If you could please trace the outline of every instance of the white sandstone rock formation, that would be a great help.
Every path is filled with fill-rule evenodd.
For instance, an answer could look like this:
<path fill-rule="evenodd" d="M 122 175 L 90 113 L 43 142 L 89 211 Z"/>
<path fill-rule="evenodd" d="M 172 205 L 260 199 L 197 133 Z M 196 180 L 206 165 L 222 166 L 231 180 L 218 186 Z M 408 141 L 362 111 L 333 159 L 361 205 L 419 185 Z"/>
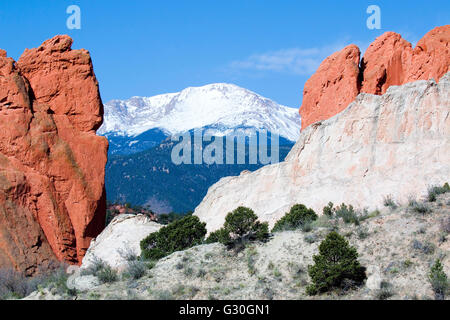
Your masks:
<path fill-rule="evenodd" d="M 383 96 L 361 94 L 344 111 L 325 121 L 314 124 L 302 131 L 299 139 L 284 162 L 264 167 L 252 173 L 244 173 L 236 177 L 227 177 L 210 187 L 206 196 L 193 213 L 206 223 L 209 233 L 222 226 L 227 213 L 239 206 L 251 207 L 262 221 L 268 221 L 271 227 L 294 203 L 302 203 L 312 208 L 318 213 L 322 213 L 322 209 L 328 202 L 353 204 L 357 208 L 375 209 L 383 206 L 383 197 L 393 194 L 397 201 L 405 202 L 410 194 L 419 197 L 425 193 L 429 185 L 450 182 L 450 72 L 437 83 L 433 80 L 412 82 L 401 86 L 391 86 Z"/>
<path fill-rule="evenodd" d="M 127 263 L 125 255 L 130 253 L 138 256 L 141 254 L 140 241 L 150 234 L 159 230 L 163 226 L 152 221 L 146 215 L 137 215 L 123 214 L 114 218 L 98 237 L 92 241 L 82 263 L 81 270 L 88 268 L 96 258 L 102 260 L 110 266 L 115 269 L 121 270 L 126 267 Z"/>

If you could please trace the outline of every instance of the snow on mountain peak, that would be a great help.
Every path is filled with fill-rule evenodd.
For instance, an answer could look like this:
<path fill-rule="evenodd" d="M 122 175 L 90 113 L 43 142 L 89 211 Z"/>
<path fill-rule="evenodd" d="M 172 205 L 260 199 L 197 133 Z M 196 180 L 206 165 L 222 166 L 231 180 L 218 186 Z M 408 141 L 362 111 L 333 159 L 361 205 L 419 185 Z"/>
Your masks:
<path fill-rule="evenodd" d="M 113 100 L 105 104 L 105 110 L 104 123 L 97 133 L 102 134 L 111 133 L 128 136 L 135 136 L 154 128 L 158 128 L 170 134 L 182 132 L 197 128 L 208 127 L 222 128 L 227 131 L 239 127 L 253 127 L 274 132 L 292 141 L 296 141 L 300 132 L 300 117 L 297 109 L 280 105 L 251 91 L 232 84 L 222 83 L 216 83 L 198 87 L 189 87 L 177 93 L 163 94 L 151 97 L 133 97 L 127 100 Z"/>

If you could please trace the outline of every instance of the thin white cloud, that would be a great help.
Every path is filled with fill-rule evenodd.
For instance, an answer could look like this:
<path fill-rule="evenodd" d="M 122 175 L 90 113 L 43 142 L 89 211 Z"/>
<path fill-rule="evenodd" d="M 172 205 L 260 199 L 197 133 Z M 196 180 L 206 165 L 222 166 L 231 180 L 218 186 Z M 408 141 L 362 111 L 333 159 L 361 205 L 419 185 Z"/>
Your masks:
<path fill-rule="evenodd" d="M 288 48 L 262 53 L 254 54 L 244 59 L 231 62 L 228 67 L 227 70 L 234 73 L 239 72 L 270 72 L 310 76 L 315 72 L 324 59 L 333 53 L 340 50 L 351 43 L 343 40 L 342 42 L 331 45 L 327 45 L 322 47 L 302 48 Z M 365 50 L 365 43 L 355 43 L 363 45 L 359 47 Z"/>
<path fill-rule="evenodd" d="M 239 61 L 233 61 L 230 65 L 231 69 L 246 70 L 268 71 L 299 74 L 309 74 L 314 71 L 320 63 L 320 50 L 316 48 L 305 49 L 295 48 L 285 49 L 276 51 L 252 55 L 246 59 Z"/>
<path fill-rule="evenodd" d="M 329 46 L 321 48 L 289 48 L 258 54 L 254 54 L 245 59 L 231 62 L 229 66 L 232 71 L 266 71 L 280 73 L 289 73 L 299 75 L 309 75 L 315 72 L 322 61 L 329 55 L 335 51 L 336 46 Z"/>

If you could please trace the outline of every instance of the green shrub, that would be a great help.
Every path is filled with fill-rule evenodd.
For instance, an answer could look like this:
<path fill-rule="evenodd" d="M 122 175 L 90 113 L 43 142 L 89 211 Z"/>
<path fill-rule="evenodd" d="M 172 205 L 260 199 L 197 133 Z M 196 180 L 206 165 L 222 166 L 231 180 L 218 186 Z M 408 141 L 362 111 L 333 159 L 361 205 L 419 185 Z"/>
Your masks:
<path fill-rule="evenodd" d="M 117 251 L 121 257 L 127 261 L 127 262 L 136 261 L 138 260 L 138 257 L 136 253 L 127 245 L 123 247 L 125 248 L 119 248 Z"/>
<path fill-rule="evenodd" d="M 442 187 L 440 186 L 430 186 L 428 189 L 427 199 L 429 202 L 433 202 L 436 201 L 436 197 L 441 194 L 443 194 L 449 192 L 450 192 L 450 187 L 448 183 L 445 183 Z"/>
<path fill-rule="evenodd" d="M 376 291 L 375 298 L 377 300 L 386 300 L 393 296 L 395 294 L 393 290 L 392 286 L 389 282 L 383 281 L 380 284 L 380 288 Z"/>
<path fill-rule="evenodd" d="M 361 285 L 366 278 L 365 267 L 361 266 L 357 259 L 358 254 L 355 248 L 351 247 L 346 239 L 335 232 L 331 232 L 327 236 L 325 240 L 323 240 L 319 246 L 319 254 L 314 256 L 313 259 L 315 264 L 308 267 L 308 273 L 311 278 L 312 282 L 307 288 L 307 294 L 312 295 L 328 291 L 339 288 L 344 288 L 350 281 L 355 285 Z"/>
<path fill-rule="evenodd" d="M 448 289 L 449 285 L 448 279 L 443 269 L 443 267 L 440 260 L 436 260 L 435 264 L 432 267 L 428 276 L 431 285 L 435 294 L 436 301 L 437 300 L 443 300 L 445 299 L 445 295 Z"/>
<path fill-rule="evenodd" d="M 413 249 L 418 250 L 427 255 L 432 254 L 435 252 L 435 246 L 433 243 L 427 242 L 423 243 L 415 239 L 413 241 L 413 246 L 412 244 Z"/>
<path fill-rule="evenodd" d="M 413 211 L 421 214 L 424 215 L 430 212 L 431 212 L 431 210 L 430 206 L 425 203 L 421 202 L 417 202 L 413 203 L 410 203 L 410 206 Z"/>
<path fill-rule="evenodd" d="M 210 234 L 206 241 L 206 243 L 213 243 L 218 242 L 226 244 L 227 243 L 231 241 L 231 239 L 228 232 L 223 228 L 220 229 L 215 231 L 211 233 Z"/>
<path fill-rule="evenodd" d="M 385 207 L 388 207 L 394 210 L 398 207 L 397 203 L 394 201 L 392 195 L 387 195 L 389 196 L 384 197 L 383 203 Z"/>
<path fill-rule="evenodd" d="M 140 244 L 142 252 L 141 256 L 146 260 L 158 260 L 176 251 L 180 251 L 201 244 L 206 233 L 206 224 L 201 222 L 197 216 L 187 216 L 179 220 L 173 222 L 157 231 L 159 232 L 151 233 L 149 236 L 142 240 Z"/>
<path fill-rule="evenodd" d="M 352 205 L 347 206 L 345 203 L 343 203 L 335 209 L 335 213 L 336 217 L 340 218 L 344 219 L 343 220 L 346 224 L 350 223 L 354 223 L 355 225 L 359 225 L 359 218 Z"/>
<path fill-rule="evenodd" d="M 265 241 L 269 236 L 268 223 L 262 223 L 258 221 L 258 218 L 251 208 L 239 207 L 226 215 L 224 227 L 212 233 L 211 233 L 207 240 L 208 243 L 217 242 L 223 243 L 229 247 L 236 247 L 241 248 L 249 241 Z"/>
<path fill-rule="evenodd" d="M 287 230 L 293 230 L 304 227 L 304 226 L 318 218 L 314 210 L 308 208 L 302 204 L 296 204 L 290 209 L 289 213 L 287 213 L 279 220 L 276 223 L 272 230 L 272 232 Z"/>
<path fill-rule="evenodd" d="M 114 282 L 118 280 L 117 272 L 110 267 L 110 266 L 105 264 L 105 266 L 96 273 L 97 278 L 99 279 L 100 283 L 110 283 Z"/>
<path fill-rule="evenodd" d="M 317 236 L 314 234 L 309 234 L 304 237 L 304 241 L 310 244 L 311 244 L 317 241 Z"/>
<path fill-rule="evenodd" d="M 323 214 L 328 217 L 331 218 L 333 217 L 334 210 L 333 209 L 334 204 L 331 202 L 329 202 L 328 205 L 323 208 Z"/>
<path fill-rule="evenodd" d="M 132 260 L 134 261 L 128 261 L 128 267 L 126 273 L 128 275 L 133 279 L 136 280 L 142 278 L 146 273 L 147 268 L 148 270 L 148 265 L 145 263 L 141 261 L 137 260 Z"/>
<path fill-rule="evenodd" d="M 93 256 L 90 261 L 91 262 L 87 268 L 81 270 L 81 275 L 92 275 L 97 276 L 97 273 L 106 267 L 106 263 L 101 259 L 96 256 Z"/>
<path fill-rule="evenodd" d="M 239 207 L 232 212 L 231 212 L 226 216 L 225 221 L 224 228 L 230 232 L 233 236 L 238 237 L 242 237 L 247 234 L 253 231 L 258 231 L 257 225 L 259 225 L 258 218 L 252 209 L 244 207 Z"/>
<path fill-rule="evenodd" d="M 367 228 L 363 228 L 359 227 L 359 229 L 357 231 L 358 239 L 363 240 L 367 238 L 370 234 Z"/>
<path fill-rule="evenodd" d="M 37 281 L 39 284 L 36 286 L 43 288 L 43 287 L 53 290 L 51 291 L 60 295 L 73 296 L 77 295 L 77 290 L 72 288 L 72 289 L 67 287 L 67 281 L 69 276 L 66 271 L 66 266 L 62 264 L 55 269 L 49 270 L 40 275 L 33 277 L 33 281 Z"/>

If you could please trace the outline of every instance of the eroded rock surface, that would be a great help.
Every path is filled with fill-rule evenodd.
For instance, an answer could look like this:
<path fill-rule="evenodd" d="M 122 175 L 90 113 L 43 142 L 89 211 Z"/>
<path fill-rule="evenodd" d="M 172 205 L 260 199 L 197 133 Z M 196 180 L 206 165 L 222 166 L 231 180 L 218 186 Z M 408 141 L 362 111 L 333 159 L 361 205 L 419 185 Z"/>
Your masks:
<path fill-rule="evenodd" d="M 57 36 L 45 42 L 38 48 L 25 51 L 17 63 L 2 51 L 0 55 L 0 267 L 13 267 L 31 274 L 39 267 L 44 267 L 55 259 L 75 264 L 80 263 L 92 239 L 98 235 L 104 227 L 106 209 L 104 178 L 108 144 L 106 139 L 95 134 L 103 119 L 103 106 L 89 53 L 85 50 L 71 50 L 72 40 L 69 36 Z"/>

